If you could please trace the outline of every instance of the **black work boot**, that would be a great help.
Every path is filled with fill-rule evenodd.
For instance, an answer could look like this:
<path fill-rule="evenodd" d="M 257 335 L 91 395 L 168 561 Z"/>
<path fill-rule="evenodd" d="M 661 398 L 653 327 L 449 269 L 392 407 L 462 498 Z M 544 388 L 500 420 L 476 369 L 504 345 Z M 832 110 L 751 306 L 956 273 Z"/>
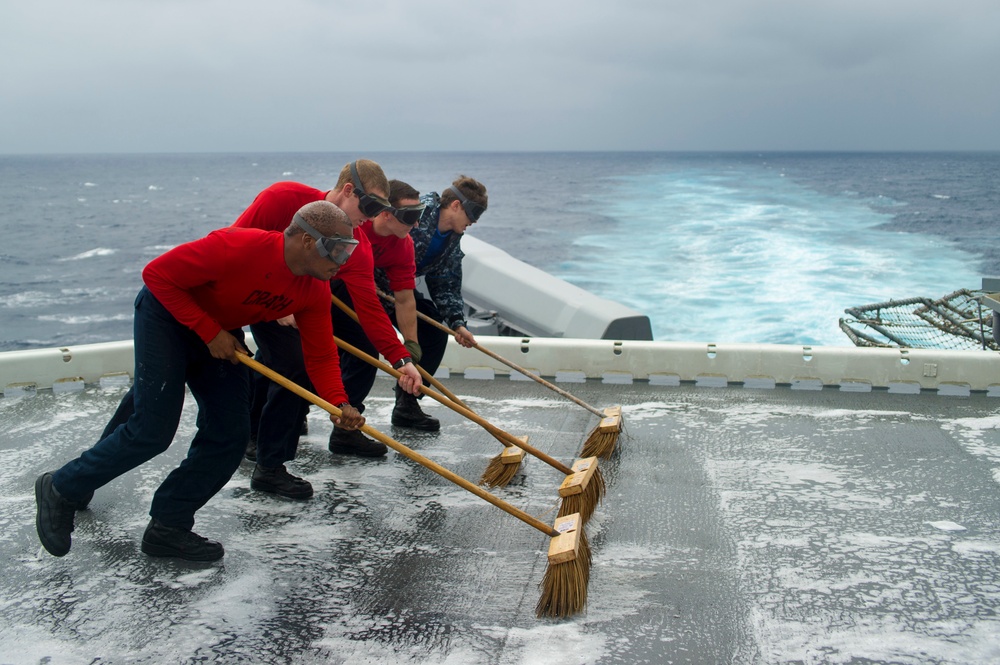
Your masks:
<path fill-rule="evenodd" d="M 66 555 L 71 547 L 71 534 L 74 529 L 75 512 L 78 504 L 63 498 L 53 486 L 53 474 L 44 472 L 35 482 L 36 512 L 36 529 L 43 547 L 51 554 L 58 557 Z"/>
<path fill-rule="evenodd" d="M 166 526 L 153 517 L 147 527 L 142 538 L 141 551 L 150 556 L 157 557 L 175 557 L 191 561 L 207 562 L 221 559 L 224 555 L 224 549 L 221 543 L 207 539 L 187 529 Z"/>
<path fill-rule="evenodd" d="M 397 385 L 395 389 L 396 400 L 391 419 L 392 425 L 399 427 L 405 427 L 428 431 L 439 431 L 440 423 L 438 419 L 428 415 L 421 410 L 417 397 L 405 391 Z"/>
<path fill-rule="evenodd" d="M 360 430 L 345 430 L 335 425 L 330 436 L 328 448 L 333 453 L 354 455 L 366 457 L 379 457 L 385 455 L 388 449 L 384 444 L 366 437 Z"/>
<path fill-rule="evenodd" d="M 251 488 L 255 490 L 273 493 L 291 499 L 307 499 L 313 496 L 313 489 L 310 483 L 304 479 L 293 475 L 288 472 L 284 465 L 271 469 L 258 465 L 254 469 L 251 480 Z"/>
<path fill-rule="evenodd" d="M 245 459 L 256 462 L 257 457 L 257 434 L 251 434 L 244 455 Z"/>
<path fill-rule="evenodd" d="M 89 509 L 89 502 L 93 499 L 94 495 L 94 491 L 90 491 L 92 492 L 87 493 L 84 498 L 76 502 L 75 503 L 75 510 L 80 511 Z"/>

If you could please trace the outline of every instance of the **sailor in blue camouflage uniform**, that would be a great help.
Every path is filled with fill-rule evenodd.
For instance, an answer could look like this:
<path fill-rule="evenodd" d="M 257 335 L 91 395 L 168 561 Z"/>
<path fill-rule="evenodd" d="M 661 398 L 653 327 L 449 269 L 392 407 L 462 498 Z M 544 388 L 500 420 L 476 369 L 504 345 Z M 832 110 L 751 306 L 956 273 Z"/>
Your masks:
<path fill-rule="evenodd" d="M 425 208 L 419 220 L 409 233 L 414 242 L 416 277 L 424 277 L 430 300 L 416 290 L 416 310 L 444 324 L 454 332 L 457 341 L 464 347 L 473 347 L 477 341 L 468 329 L 462 292 L 462 259 L 461 238 L 467 228 L 476 222 L 487 208 L 488 199 L 485 185 L 468 176 L 461 176 L 440 194 L 432 192 L 419 197 Z M 418 318 L 419 365 L 433 376 L 442 361 L 449 335 Z M 421 411 L 417 398 L 403 391 L 396 390 L 396 402 L 391 421 L 393 425 L 435 431 L 439 429 L 439 421 Z M 391 292 L 385 275 L 376 269 L 376 283 L 383 292 Z M 395 313 L 391 303 L 386 303 L 387 310 L 395 324 Z"/>

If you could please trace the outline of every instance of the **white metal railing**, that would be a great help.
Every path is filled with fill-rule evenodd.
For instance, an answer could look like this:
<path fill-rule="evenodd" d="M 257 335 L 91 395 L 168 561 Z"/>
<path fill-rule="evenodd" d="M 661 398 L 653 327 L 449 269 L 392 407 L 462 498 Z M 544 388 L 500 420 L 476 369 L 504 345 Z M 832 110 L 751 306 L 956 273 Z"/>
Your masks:
<path fill-rule="evenodd" d="M 952 396 L 980 392 L 1000 397 L 1000 353 L 987 351 L 965 351 L 804 346 L 763 344 L 728 344 L 499 337 L 478 337 L 480 344 L 526 370 L 561 383 L 597 379 L 609 384 L 643 381 L 665 386 L 692 383 L 709 387 L 739 384 L 756 389 L 787 385 L 802 391 L 837 385 L 842 390 L 886 389 L 891 392 L 912 393 L 929 390 Z M 120 380 L 122 374 L 133 375 L 132 341 L 0 353 L 0 388 L 7 396 L 35 390 Z M 523 378 L 520 373 L 474 349 L 463 348 L 450 341 L 439 375 L 462 374 L 469 378 Z"/>

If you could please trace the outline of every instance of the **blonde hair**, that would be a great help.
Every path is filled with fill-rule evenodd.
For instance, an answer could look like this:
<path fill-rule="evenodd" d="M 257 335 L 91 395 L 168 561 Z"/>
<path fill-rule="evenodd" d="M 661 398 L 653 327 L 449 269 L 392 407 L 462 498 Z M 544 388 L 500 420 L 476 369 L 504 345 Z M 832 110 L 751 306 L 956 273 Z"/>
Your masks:
<path fill-rule="evenodd" d="M 339 191 L 346 183 L 353 183 L 351 171 L 351 163 L 355 165 L 361 184 L 366 193 L 375 194 L 386 196 L 389 192 L 389 183 L 380 165 L 369 159 L 359 159 L 354 162 L 346 164 L 340 172 L 335 188 Z"/>

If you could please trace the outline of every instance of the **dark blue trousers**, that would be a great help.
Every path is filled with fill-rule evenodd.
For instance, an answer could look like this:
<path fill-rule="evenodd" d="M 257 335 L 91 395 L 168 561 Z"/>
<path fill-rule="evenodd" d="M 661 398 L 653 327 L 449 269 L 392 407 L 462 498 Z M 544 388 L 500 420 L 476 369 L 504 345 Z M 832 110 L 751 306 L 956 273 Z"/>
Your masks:
<path fill-rule="evenodd" d="M 417 326 L 418 338 L 421 348 L 422 356 L 419 365 L 432 376 L 439 368 L 451 335 L 424 321 L 418 317 Z M 440 322 L 442 318 L 433 302 L 416 292 L 416 310 L 435 320 Z M 396 323 L 395 313 L 392 318 L 395 325 Z"/>
<path fill-rule="evenodd" d="M 364 411 L 364 402 L 373 387 L 377 372 L 375 367 L 345 351 L 341 350 L 339 354 L 343 383 L 351 404 L 360 411 Z M 331 308 L 331 314 L 335 335 L 339 338 L 373 357 L 378 358 L 379 353 L 360 325 L 334 304 Z M 353 309 L 353 301 L 347 289 L 341 280 L 332 280 L 330 292 Z"/>
<path fill-rule="evenodd" d="M 251 408 L 251 430 L 257 439 L 257 464 L 272 469 L 295 458 L 301 430 L 301 423 L 309 408 L 308 402 L 260 375 L 253 377 L 253 400 Z M 313 391 L 304 363 L 300 336 L 296 328 L 269 322 L 249 326 L 258 345 L 257 360 L 294 382 Z M 363 413 L 365 399 L 370 391 L 376 375 L 374 368 L 344 352 L 340 352 L 341 376 L 350 403 Z M 377 352 L 359 325 L 335 306 L 330 306 L 334 333 L 343 340 L 377 357 Z M 351 300 L 341 280 L 332 280 L 331 291 L 350 306 Z"/>
<path fill-rule="evenodd" d="M 308 402 L 260 375 L 254 375 L 251 428 L 257 439 L 257 464 L 273 469 L 295 458 L 301 430 L 301 423 L 308 410 Z M 258 346 L 257 360 L 301 386 L 313 391 L 304 363 L 300 336 L 296 328 L 269 322 L 249 326 Z M 342 380 L 351 405 L 363 412 L 365 400 L 375 380 L 375 369 L 345 352 L 340 352 Z M 360 327 L 337 307 L 331 305 L 331 312 L 334 334 L 349 343 L 377 357 L 377 352 Z M 341 280 L 332 280 L 331 291 L 350 305 L 350 298 Z"/>
<path fill-rule="evenodd" d="M 308 410 L 308 402 L 260 375 L 253 377 L 253 401 L 251 409 L 251 429 L 257 438 L 257 464 L 273 469 L 295 458 L 303 420 Z M 258 346 L 257 360 L 305 388 L 313 390 L 304 365 L 299 334 L 295 328 L 268 322 L 249 326 Z M 365 409 L 364 401 L 373 387 L 377 371 L 373 366 L 342 350 L 339 354 L 342 381 L 350 403 L 362 413 Z M 378 352 L 359 324 L 334 305 L 330 305 L 334 335 L 377 359 Z M 418 332 L 423 353 L 421 365 L 431 373 L 437 370 L 443 357 L 449 335 L 423 322 L 418 321 Z M 342 280 L 331 280 L 331 292 L 352 308 L 353 302 Z M 420 298 L 417 302 L 418 310 L 435 318 L 440 317 L 431 300 Z"/>
<path fill-rule="evenodd" d="M 167 477 L 154 494 L 149 514 L 167 526 L 192 529 L 195 512 L 206 504 L 229 480 L 240 464 L 249 434 L 249 369 L 243 365 L 213 358 L 204 342 L 191 330 L 178 322 L 144 286 L 136 298 L 134 323 L 135 381 L 99 442 L 54 473 L 54 486 L 58 492 L 70 501 L 79 501 L 95 490 L 168 449 L 177 430 L 185 397 L 185 385 L 189 388 L 198 406 L 197 430 L 185 459 Z M 229 331 L 242 341 L 242 330 Z"/>
<path fill-rule="evenodd" d="M 308 402 L 259 374 L 253 373 L 253 401 L 250 412 L 251 428 L 257 438 L 257 465 L 268 468 L 276 468 L 295 458 L 301 431 L 301 424 L 308 411 Z M 295 327 L 281 325 L 275 322 L 251 324 L 250 328 L 258 347 L 256 359 L 266 366 L 308 390 L 315 392 L 306 372 L 299 333 Z"/>
<path fill-rule="evenodd" d="M 374 384 L 377 370 L 367 362 L 356 358 L 345 351 L 340 351 L 340 361 L 344 383 L 352 404 L 359 409 Z M 450 336 L 418 318 L 418 338 L 421 346 L 422 356 L 420 366 L 433 375 L 440 365 Z M 334 306 L 331 311 L 336 335 L 374 357 L 378 358 L 378 352 L 366 336 L 362 328 L 347 315 Z M 441 317 L 432 301 L 417 294 L 416 310 L 439 321 Z M 334 280 L 331 284 L 332 293 L 353 308 L 352 300 L 340 281 Z M 398 328 L 394 311 L 390 316 L 390 321 Z"/>

